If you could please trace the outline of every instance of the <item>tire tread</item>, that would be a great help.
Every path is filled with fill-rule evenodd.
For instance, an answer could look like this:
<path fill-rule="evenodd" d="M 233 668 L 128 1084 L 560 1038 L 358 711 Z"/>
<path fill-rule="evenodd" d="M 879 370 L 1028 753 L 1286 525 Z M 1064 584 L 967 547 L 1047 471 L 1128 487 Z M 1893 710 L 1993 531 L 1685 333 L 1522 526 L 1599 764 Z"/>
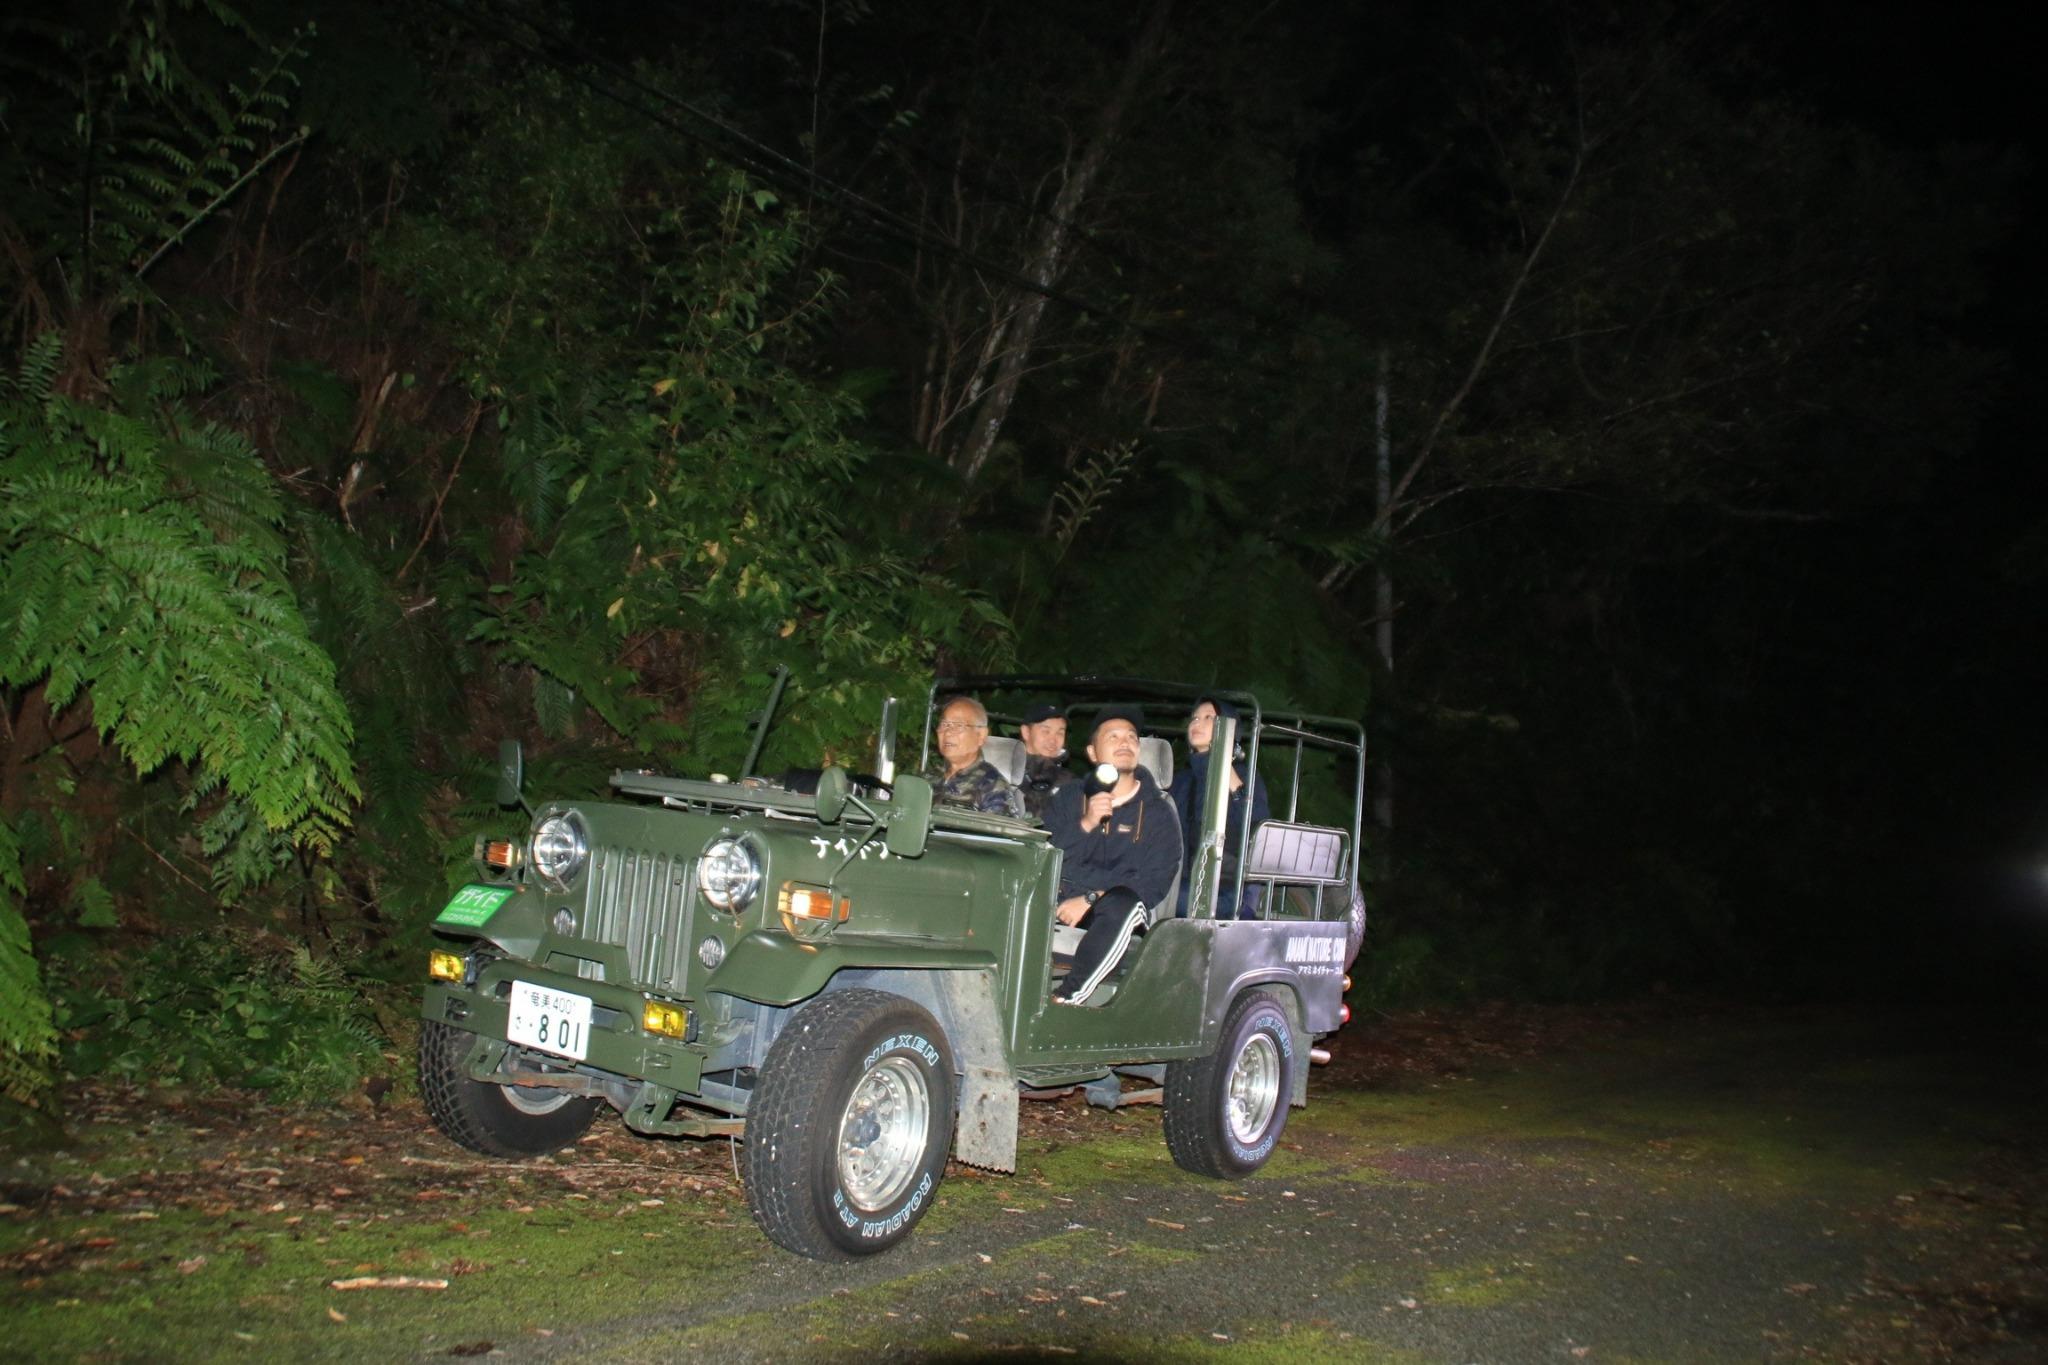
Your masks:
<path fill-rule="evenodd" d="M 1218 1179 L 1239 1179 L 1253 1173 L 1232 1160 L 1222 1137 L 1222 1093 L 1230 1060 L 1235 1055 L 1241 1021 L 1258 1003 L 1273 1002 L 1270 993 L 1253 988 L 1237 996 L 1225 1016 L 1217 1050 L 1207 1056 L 1168 1063 L 1163 1089 L 1163 1128 L 1169 1152 L 1176 1164 L 1192 1173 Z M 1300 1064 L 1298 1056 L 1283 1068 L 1282 1091 L 1273 1122 L 1284 1130 L 1294 1067 Z"/>
<path fill-rule="evenodd" d="M 821 996 L 798 1011 L 771 1045 L 750 1100 L 742 1159 L 743 1184 L 750 1210 L 765 1235 L 783 1248 L 814 1259 L 845 1261 L 857 1256 L 833 1239 L 810 1195 L 813 1144 L 837 1135 L 837 1115 L 827 1112 L 836 1087 L 821 1082 L 820 1070 L 829 1075 L 834 1052 L 848 1049 L 880 1014 L 906 1006 L 923 1011 L 905 997 L 869 989 L 851 989 Z M 942 1140 L 950 1147 L 950 1107 L 936 1118 L 944 1125 Z"/>
<path fill-rule="evenodd" d="M 435 1020 L 423 1022 L 418 1051 L 418 1076 L 423 1103 L 438 1130 L 458 1145 L 483 1155 L 515 1159 L 540 1155 L 574 1142 L 592 1123 L 599 1100 L 575 1100 L 546 1115 L 521 1115 L 506 1100 L 486 1092 L 487 1083 L 474 1081 L 462 1069 L 475 1035 Z M 522 1130 L 523 1142 L 512 1141 L 511 1131 Z M 505 1126 L 493 1122 L 493 1107 Z"/>

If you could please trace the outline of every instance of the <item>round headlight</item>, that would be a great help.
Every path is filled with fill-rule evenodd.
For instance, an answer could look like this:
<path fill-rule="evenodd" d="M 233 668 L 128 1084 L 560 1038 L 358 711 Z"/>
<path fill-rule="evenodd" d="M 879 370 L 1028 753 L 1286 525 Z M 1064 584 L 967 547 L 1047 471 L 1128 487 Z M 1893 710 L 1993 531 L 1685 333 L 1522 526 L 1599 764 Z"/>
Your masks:
<path fill-rule="evenodd" d="M 580 818 L 570 813 L 550 816 L 535 829 L 532 841 L 532 865 L 548 882 L 563 886 L 579 872 L 588 854 L 587 842 Z"/>
<path fill-rule="evenodd" d="M 699 860 L 697 878 L 699 889 L 709 903 L 718 909 L 735 912 L 745 907 L 753 898 L 760 884 L 761 866 L 756 854 L 742 841 L 722 837 L 709 845 Z"/>

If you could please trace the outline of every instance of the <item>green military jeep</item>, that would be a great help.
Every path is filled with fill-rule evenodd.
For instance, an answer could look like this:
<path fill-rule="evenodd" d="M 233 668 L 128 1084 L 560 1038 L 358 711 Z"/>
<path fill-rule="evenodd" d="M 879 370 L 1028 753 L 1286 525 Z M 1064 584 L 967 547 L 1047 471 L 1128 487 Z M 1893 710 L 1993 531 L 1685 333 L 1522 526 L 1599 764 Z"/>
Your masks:
<path fill-rule="evenodd" d="M 1184 716 L 1202 695 L 1230 700 L 1243 718 L 1219 718 L 1212 753 L 1241 745 L 1254 769 L 1289 772 L 1269 786 L 1273 818 L 1224 847 L 1227 783 L 1206 783 L 1184 918 L 1167 905 L 1085 1006 L 1052 1003 L 1059 854 L 1036 823 L 938 805 L 925 777 L 893 774 L 895 702 L 884 707 L 875 776 L 834 769 L 777 780 L 751 775 L 761 733 L 738 780 L 617 772 L 610 801 L 549 801 L 535 809 L 528 839 L 479 846 L 477 875 L 435 920 L 419 1062 L 425 1104 L 440 1130 L 463 1147 L 494 1156 L 540 1155 L 573 1141 L 608 1103 L 640 1134 L 740 1137 L 749 1207 L 770 1239 L 807 1257 L 842 1258 L 878 1252 L 903 1239 L 930 1207 L 950 1157 L 988 1170 L 1015 1170 L 1019 1099 L 1078 1085 L 1114 1104 L 1126 1074 L 1164 1083 L 1124 1098 L 1160 1098 L 1168 1147 L 1180 1166 L 1211 1177 L 1241 1178 L 1267 1161 L 1293 1105 L 1305 1105 L 1311 1043 L 1349 1018 L 1342 997 L 1365 924 L 1356 875 L 1365 737 L 1354 721 L 1263 711 L 1252 695 L 1121 679 L 979 676 L 938 681 L 925 708 L 924 755 L 930 756 L 935 708 L 956 691 L 979 696 L 999 723 L 1047 695 L 1088 716 L 1099 701 L 1142 702 L 1152 720 Z M 1249 885 L 1265 919 L 1213 918 L 1226 864 L 1241 902 Z M 507 744 L 499 790 L 504 805 L 520 801 L 518 746 Z M 1172 749 L 1148 737 L 1143 758 L 1164 790 L 1171 778 Z M 992 738 L 984 757 L 1020 776 L 1018 741 Z M 1297 817 L 1318 793 L 1342 820 L 1319 824 Z"/>

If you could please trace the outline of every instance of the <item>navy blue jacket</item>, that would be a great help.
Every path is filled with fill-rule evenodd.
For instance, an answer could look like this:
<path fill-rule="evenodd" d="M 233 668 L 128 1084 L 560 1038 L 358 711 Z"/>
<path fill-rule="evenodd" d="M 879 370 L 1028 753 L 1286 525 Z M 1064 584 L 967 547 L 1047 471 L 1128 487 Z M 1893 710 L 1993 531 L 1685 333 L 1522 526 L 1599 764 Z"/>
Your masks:
<path fill-rule="evenodd" d="M 1248 820 L 1253 829 L 1270 818 L 1269 800 L 1263 782 L 1248 772 L 1245 761 L 1239 760 L 1232 765 L 1244 784 L 1231 793 L 1226 818 L 1222 885 L 1234 884 L 1238 860 L 1238 851 Z M 1200 826 L 1200 805 L 1212 747 L 1209 753 L 1191 754 L 1187 766 L 1175 775 L 1170 793 L 1178 808 L 1183 829 L 1184 848 L 1191 855 Z"/>
<path fill-rule="evenodd" d="M 1160 909 L 1182 864 L 1182 835 L 1179 821 L 1148 770 L 1141 766 L 1134 770 L 1140 789 L 1131 800 L 1118 807 L 1091 833 L 1080 829 L 1091 783 L 1074 780 L 1055 791 L 1044 821 L 1053 843 L 1063 853 L 1060 899 L 1124 885 L 1152 910 Z"/>

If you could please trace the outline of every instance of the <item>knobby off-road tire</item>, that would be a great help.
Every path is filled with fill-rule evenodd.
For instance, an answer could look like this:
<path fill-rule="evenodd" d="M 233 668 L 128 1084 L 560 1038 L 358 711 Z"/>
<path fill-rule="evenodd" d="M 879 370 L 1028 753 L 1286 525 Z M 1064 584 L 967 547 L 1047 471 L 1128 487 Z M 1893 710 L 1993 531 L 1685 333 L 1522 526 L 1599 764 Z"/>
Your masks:
<path fill-rule="evenodd" d="M 816 1260 L 842 1260 L 883 1251 L 904 1239 L 930 1207 L 944 1172 L 955 1122 L 956 1078 L 949 1043 L 929 1013 L 911 1001 L 884 992 L 857 989 L 828 994 L 803 1007 L 780 1032 L 764 1060 L 749 1106 L 744 1137 L 744 1184 L 753 1218 L 772 1242 Z"/>
<path fill-rule="evenodd" d="M 515 1087 L 473 1080 L 462 1068 L 475 1036 L 441 1022 L 429 1021 L 423 1024 L 419 1045 L 418 1070 L 421 1093 L 429 1114 L 442 1133 L 459 1145 L 485 1155 L 514 1158 L 541 1155 L 573 1143 L 591 1124 L 602 1101 L 578 1098 L 566 1092 L 539 1087 Z"/>
<path fill-rule="evenodd" d="M 1171 1156 L 1182 1169 L 1215 1178 L 1240 1179 L 1258 1170 L 1269 1159 L 1285 1126 L 1297 1069 L 1302 1060 L 1285 1007 L 1273 995 L 1255 989 L 1239 995 L 1226 1015 L 1217 1049 L 1211 1056 L 1168 1064 L 1164 1090 L 1164 1130 Z"/>

